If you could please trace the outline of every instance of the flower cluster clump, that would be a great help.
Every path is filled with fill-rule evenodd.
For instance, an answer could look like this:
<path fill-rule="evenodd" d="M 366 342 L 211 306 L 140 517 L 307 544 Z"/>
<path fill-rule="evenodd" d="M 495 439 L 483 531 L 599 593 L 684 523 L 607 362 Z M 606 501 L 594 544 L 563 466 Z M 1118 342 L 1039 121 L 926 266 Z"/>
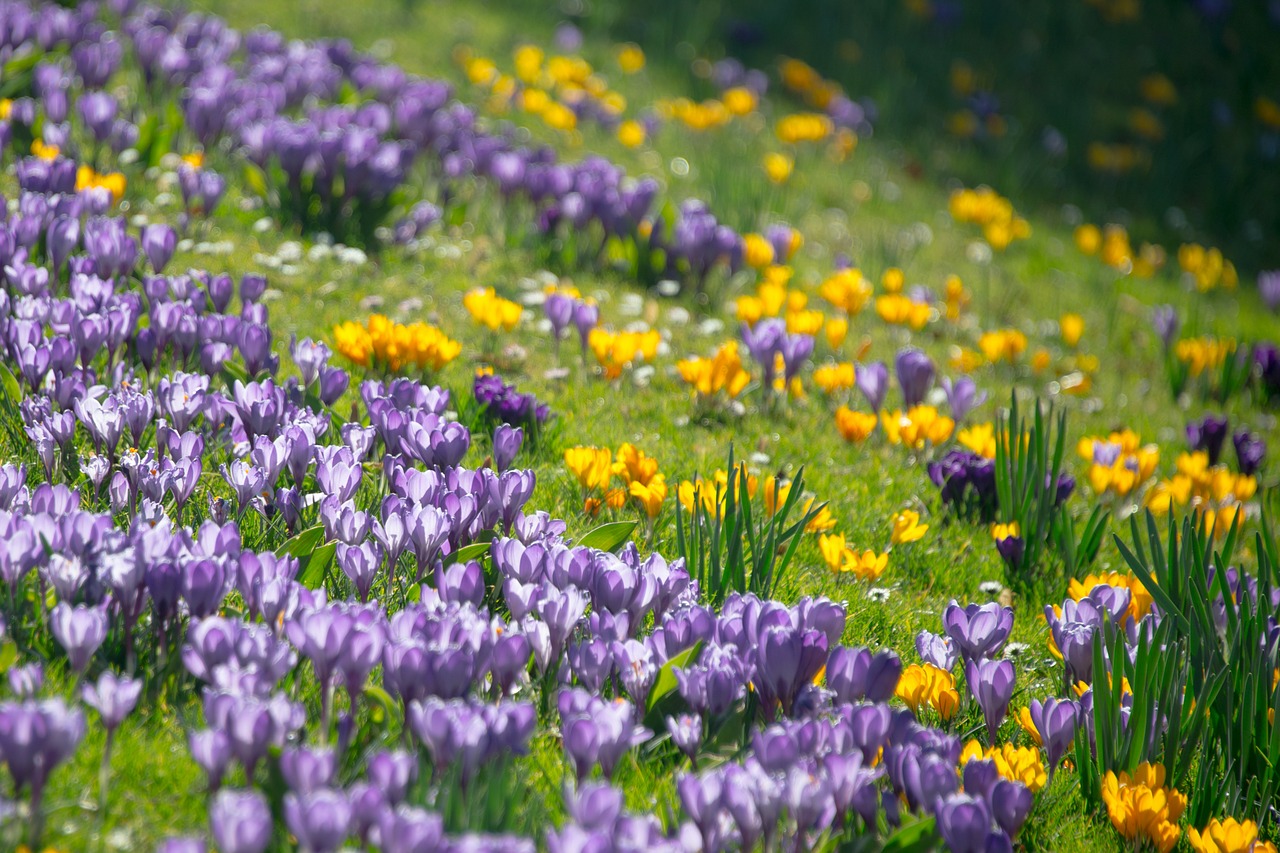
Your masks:
<path fill-rule="evenodd" d="M 333 328 L 334 349 L 356 365 L 388 372 L 398 372 L 410 366 L 416 367 L 421 371 L 440 371 L 461 353 L 461 344 L 451 339 L 436 327 L 420 322 L 406 324 L 398 323 L 383 315 L 373 314 L 362 324 L 350 320 Z"/>

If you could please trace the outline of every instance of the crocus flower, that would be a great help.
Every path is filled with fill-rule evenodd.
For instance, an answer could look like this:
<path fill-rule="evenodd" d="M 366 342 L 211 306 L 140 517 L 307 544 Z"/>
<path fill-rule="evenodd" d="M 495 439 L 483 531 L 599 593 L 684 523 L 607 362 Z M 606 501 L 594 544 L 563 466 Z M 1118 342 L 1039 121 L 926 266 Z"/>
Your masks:
<path fill-rule="evenodd" d="M 1044 700 L 1032 700 L 1030 704 L 1030 717 L 1040 738 L 1041 744 L 1045 748 L 1049 765 L 1048 772 L 1050 780 L 1073 740 L 1080 717 L 1080 710 L 1078 704 L 1071 700 L 1062 700 L 1054 698 L 1048 698 Z"/>
<path fill-rule="evenodd" d="M 103 724 L 109 734 L 114 732 L 134 708 L 141 691 L 141 683 L 129 678 L 121 678 L 108 670 L 103 672 L 96 683 L 86 685 L 82 691 L 82 696 L 86 704 L 98 711 Z"/>
<path fill-rule="evenodd" d="M 50 614 L 51 626 L 55 638 L 67 654 L 72 670 L 79 674 L 83 674 L 94 654 L 106 638 L 108 621 L 105 607 L 92 607 L 84 605 L 72 606 L 65 601 L 59 603 Z"/>
<path fill-rule="evenodd" d="M 214 839 L 220 853 L 264 853 L 271 839 L 273 824 L 270 809 L 264 796 L 256 791 L 223 789 L 215 796 L 209 810 L 210 825 Z"/>
<path fill-rule="evenodd" d="M 1191 421 L 1186 428 L 1187 442 L 1194 451 L 1206 451 L 1210 465 L 1216 465 L 1221 454 L 1221 450 L 1229 430 L 1228 421 L 1225 416 L 1207 414 L 1199 421 Z"/>
<path fill-rule="evenodd" d="M 142 249 L 148 260 L 154 272 L 158 275 L 162 273 L 175 252 L 177 243 L 177 235 L 173 228 L 165 224 L 149 224 L 143 228 L 141 236 Z"/>
<path fill-rule="evenodd" d="M 496 470 L 500 472 L 506 471 L 512 464 L 522 445 L 524 434 L 523 429 L 503 422 L 495 428 L 493 439 L 493 459 Z"/>
<path fill-rule="evenodd" d="M 1176 310 L 1170 305 L 1162 305 L 1155 308 L 1152 315 L 1152 324 L 1166 352 L 1171 348 L 1180 328 L 1180 322 Z"/>
<path fill-rule="evenodd" d="M 971 660 L 966 663 L 966 678 L 971 695 L 975 698 L 983 712 L 987 727 L 989 744 L 996 744 L 996 732 L 1007 714 L 1008 706 L 1013 694 L 1016 676 L 1013 663 L 1008 660 Z"/>
<path fill-rule="evenodd" d="M 908 348 L 899 352 L 895 360 L 895 371 L 906 409 L 922 403 L 933 383 L 935 371 L 933 362 L 929 357 L 919 350 Z"/>
<path fill-rule="evenodd" d="M 961 376 L 953 382 L 949 377 L 944 377 L 941 381 L 953 419 L 958 423 L 962 421 L 968 413 L 985 402 L 987 398 L 987 392 L 978 392 L 976 384 L 973 379 L 967 376 Z"/>
<path fill-rule="evenodd" d="M 1259 292 L 1265 305 L 1273 312 L 1280 312 L 1280 270 L 1272 270 L 1259 273 L 1257 283 Z"/>
<path fill-rule="evenodd" d="M 700 718 L 694 715 L 683 714 L 676 717 L 667 716 L 666 725 L 674 745 L 692 761 L 696 761 L 696 755 L 702 741 L 702 722 Z"/>
<path fill-rule="evenodd" d="M 1253 476 L 1261 469 L 1266 453 L 1266 443 L 1260 435 L 1250 432 L 1246 429 L 1240 429 L 1233 434 L 1233 443 L 1236 453 L 1240 473 L 1249 476 Z"/>
<path fill-rule="evenodd" d="M 1002 606 L 996 602 L 981 604 L 970 604 L 962 608 L 953 600 L 945 609 L 943 615 L 943 626 L 946 633 L 957 646 L 966 661 L 988 658 L 998 653 L 1007 641 L 1013 627 L 1014 615 L 1012 608 Z"/>

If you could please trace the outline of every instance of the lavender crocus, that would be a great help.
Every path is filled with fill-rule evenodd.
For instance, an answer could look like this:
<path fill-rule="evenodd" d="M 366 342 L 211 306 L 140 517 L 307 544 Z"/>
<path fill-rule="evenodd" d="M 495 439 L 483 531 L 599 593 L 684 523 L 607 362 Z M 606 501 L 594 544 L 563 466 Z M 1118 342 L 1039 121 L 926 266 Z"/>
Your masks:
<path fill-rule="evenodd" d="M 210 825 L 214 839 L 220 853 L 263 853 L 270 842 L 273 829 L 271 812 L 265 797 L 256 791 L 223 789 L 215 796 L 209 810 Z"/>
<path fill-rule="evenodd" d="M 1050 780 L 1073 740 L 1080 717 L 1080 707 L 1075 701 L 1048 698 L 1044 700 L 1032 700 L 1030 704 L 1030 715 L 1048 759 L 1048 772 Z"/>
<path fill-rule="evenodd" d="M 102 722 L 110 737 L 134 708 L 141 692 L 142 683 L 126 677 L 121 679 L 109 670 L 103 672 L 96 683 L 86 685 L 82 691 L 82 697 L 86 704 L 98 711 Z"/>
<path fill-rule="evenodd" d="M 72 606 L 66 602 L 60 602 L 50 614 L 51 627 L 55 638 L 67 654 L 72 670 L 79 674 L 83 674 L 96 651 L 106 638 L 108 623 L 105 607 L 93 607 L 82 605 Z"/>
<path fill-rule="evenodd" d="M 1198 421 L 1189 422 L 1186 428 L 1186 434 L 1189 446 L 1195 451 L 1203 451 L 1208 455 L 1209 465 L 1216 465 L 1220 457 L 1222 448 L 1229 431 L 1228 419 L 1224 416 L 1208 414 Z"/>
<path fill-rule="evenodd" d="M 172 258 L 177 247 L 177 235 L 173 228 L 166 224 L 149 224 L 143 228 L 141 236 L 142 249 L 154 272 L 159 276 Z"/>
<path fill-rule="evenodd" d="M 973 379 L 967 376 L 963 376 L 953 381 L 948 377 L 944 377 L 941 381 L 953 419 L 956 423 L 962 422 L 969 412 L 986 401 L 988 395 L 985 391 L 979 392 Z"/>
<path fill-rule="evenodd" d="M 989 744 L 995 744 L 997 731 L 1007 714 L 1008 706 L 1013 694 L 1016 676 L 1014 666 L 1010 660 L 969 660 L 966 665 L 966 679 L 970 693 L 978 703 L 983 712 L 987 727 Z"/>
<path fill-rule="evenodd" d="M 523 443 L 524 433 L 522 428 L 505 423 L 501 423 L 495 429 L 493 439 L 493 458 L 494 466 L 499 473 L 504 472 L 510 468 Z"/>
<path fill-rule="evenodd" d="M 1271 270 L 1259 272 L 1257 284 L 1260 295 L 1267 308 L 1274 313 L 1280 311 L 1280 270 Z"/>
<path fill-rule="evenodd" d="M 1266 443 L 1262 437 L 1245 429 L 1239 429 L 1233 435 L 1233 443 L 1240 473 L 1249 476 L 1255 475 L 1262 467 L 1266 454 Z"/>
<path fill-rule="evenodd" d="M 970 604 L 962 608 L 953 600 L 945 609 L 943 615 L 943 626 L 946 633 L 956 645 L 966 661 L 990 657 L 998 653 L 1007 641 L 1013 626 L 1014 616 L 1012 608 L 1002 606 L 996 602 L 981 604 Z"/>
<path fill-rule="evenodd" d="M 865 397 L 873 412 L 878 413 L 883 405 L 888 390 L 889 376 L 888 367 L 882 362 L 874 362 L 869 364 L 860 364 L 856 366 L 856 383 L 858 388 Z"/>

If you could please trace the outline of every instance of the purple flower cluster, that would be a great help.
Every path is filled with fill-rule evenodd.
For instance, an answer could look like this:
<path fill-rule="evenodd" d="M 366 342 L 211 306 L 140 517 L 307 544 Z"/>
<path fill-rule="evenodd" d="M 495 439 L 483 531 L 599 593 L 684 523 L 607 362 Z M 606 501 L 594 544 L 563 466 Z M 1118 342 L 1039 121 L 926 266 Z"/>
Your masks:
<path fill-rule="evenodd" d="M 929 477 L 940 490 L 943 504 L 962 517 L 972 518 L 983 523 L 992 523 L 996 518 L 998 507 L 995 466 L 993 461 L 964 448 L 953 448 L 936 461 L 928 465 Z"/>
<path fill-rule="evenodd" d="M 485 417 L 492 422 L 520 427 L 537 427 L 545 423 L 550 414 L 549 406 L 539 402 L 535 394 L 519 392 L 514 385 L 509 384 L 496 374 L 477 375 L 473 383 L 473 394 Z"/>

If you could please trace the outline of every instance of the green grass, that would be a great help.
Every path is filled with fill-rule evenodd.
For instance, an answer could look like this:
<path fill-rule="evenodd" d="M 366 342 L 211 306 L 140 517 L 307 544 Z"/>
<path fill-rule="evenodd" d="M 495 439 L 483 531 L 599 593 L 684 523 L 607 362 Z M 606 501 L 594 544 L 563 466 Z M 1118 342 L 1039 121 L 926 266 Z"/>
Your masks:
<path fill-rule="evenodd" d="M 540 448 L 522 457 L 539 475 L 532 506 L 567 519 L 574 534 L 597 523 L 582 516 L 580 490 L 562 464 L 563 449 L 582 443 L 611 447 L 630 441 L 657 459 L 673 488 L 651 547 L 672 554 L 674 484 L 723 466 L 731 444 L 739 457 L 762 453 L 758 473 L 791 473 L 804 464 L 808 485 L 831 509 L 852 546 L 887 547 L 891 514 L 916 507 L 932 526 L 924 541 L 894 549 L 880 588 L 890 591 L 885 602 L 868 597 L 869 586 L 832 576 L 810 536 L 782 587 L 784 598 L 824 594 L 849 605 L 845 642 L 892 647 L 912 661 L 915 632 L 939 627 L 942 607 L 951 599 L 984 600 L 979 585 L 1005 576 L 986 530 L 943 518 L 922 460 L 875 440 L 857 447 L 842 442 L 834 426 L 834 405 L 816 390 L 772 415 L 750 403 L 742 416 L 699 419 L 673 366 L 676 357 L 709 353 L 737 327 L 720 302 L 751 289 L 742 279 L 727 283 L 715 304 L 657 297 L 613 269 L 564 269 L 564 279 L 601 302 L 604 321 L 618 329 L 636 319 L 619 312 L 623 293 L 643 299 L 642 318 L 669 334 L 669 347 L 646 389 L 636 390 L 630 374 L 609 384 L 578 365 L 576 341 L 560 347 L 567 378 L 551 378 L 556 362 L 549 339 L 526 324 L 498 342 L 522 350 L 485 360 L 491 341 L 466 316 L 460 296 L 475 285 L 491 285 L 513 298 L 543 262 L 532 243 L 500 236 L 520 232 L 485 189 L 468 198 L 467 224 L 435 233 L 436 248 L 413 256 L 390 248 L 363 267 L 303 259 L 294 276 L 270 272 L 270 311 L 279 351 L 293 334 L 330 340 L 333 325 L 378 310 L 402 320 L 427 319 L 463 343 L 463 356 L 434 378 L 468 398 L 472 370 L 495 359 L 506 377 L 551 403 L 556 419 Z M 859 339 L 871 340 L 867 359 L 889 359 L 908 340 L 935 355 L 943 375 L 951 344 L 973 345 L 980 331 L 1010 325 L 1023 330 L 1035 346 L 1057 347 L 1050 324 L 1066 311 L 1082 313 L 1088 326 L 1081 347 L 1102 360 L 1089 400 L 1068 397 L 1068 466 L 1081 476 L 1073 445 L 1079 437 L 1127 425 L 1166 447 L 1161 470 L 1169 473 L 1186 418 L 1202 412 L 1199 402 L 1185 410 L 1171 399 L 1149 317 L 1150 305 L 1176 303 L 1192 331 L 1251 338 L 1276 332 L 1255 294 L 1190 296 L 1167 270 L 1152 281 L 1116 280 L 1099 263 L 1076 252 L 1061 203 L 1027 178 L 1031 161 L 1014 149 L 989 179 L 1033 222 L 1033 236 L 983 265 L 968 257 L 978 229 L 953 223 L 946 210 L 950 178 L 973 184 L 993 160 L 924 129 L 908 138 L 894 135 L 930 107 L 882 90 L 883 131 L 861 142 L 849 162 L 837 165 L 802 151 L 794 179 L 781 189 L 768 184 L 758 166 L 764 153 L 779 148 L 770 131 L 750 134 L 738 125 L 699 136 L 671 125 L 641 151 L 626 150 L 605 133 L 587 127 L 578 146 L 559 143 L 569 158 L 596 151 L 663 181 L 668 197 L 705 197 L 723 220 L 744 230 L 787 220 L 806 235 L 793 281 L 813 294 L 836 252 L 848 252 L 874 281 L 888 265 L 903 266 L 909 281 L 940 289 L 947 275 L 959 274 L 973 294 L 975 322 L 957 328 L 943 322 L 913 336 L 885 327 L 870 308 L 855 320 L 840 354 L 820 343 L 814 359 L 849 358 Z M 161 712 L 129 721 L 117 737 L 104 833 L 98 838 L 97 779 L 103 736 L 91 733 L 71 766 L 58 771 L 49 798 L 49 841 L 61 849 L 149 849 L 169 833 L 200 830 L 205 820 L 202 776 L 185 750 L 186 729 L 202 718 L 193 694 Z M 547 45 L 558 17 L 532 5 L 465 2 L 327 4 L 231 1 L 199 4 L 244 29 L 263 22 L 297 38 L 343 36 L 416 72 L 454 79 L 464 100 L 478 100 L 449 57 L 454 44 L 466 43 L 510 70 L 510 50 L 524 40 Z M 709 94 L 688 69 L 691 56 L 671 33 L 654 34 L 622 5 L 605 4 L 583 51 L 635 105 L 678 95 Z M 1107 821 L 1083 814 L 1072 773 L 1060 773 L 1052 790 L 1042 793 L 1022 839 L 1028 849 L 1068 851 L 1119 847 Z M 231 255 L 180 254 L 172 265 L 238 273 L 259 268 L 254 255 L 274 255 L 285 240 L 312 237 L 251 227 L 263 212 L 241 209 L 235 187 L 201 240 L 233 242 Z M 1025 644 L 1014 707 L 1050 691 L 1060 678 L 1046 651 L 1042 608 L 1066 595 L 1063 583 L 1016 600 L 1015 641 Z M 542 735 L 516 769 L 528 786 L 511 825 L 531 829 L 561 816 L 560 792 L 566 769 L 554 737 Z M 676 810 L 674 775 L 685 767 L 669 755 L 642 762 L 628 758 L 618 774 L 631 808 L 663 814 Z M 975 376 L 991 398 L 970 420 L 988 420 L 1013 387 L 1044 395 L 1052 378 L 1005 366 L 980 369 Z M 606 28 L 643 38 L 650 63 L 641 75 L 624 79 L 611 64 Z M 1261 428 L 1275 447 L 1275 421 L 1235 403 L 1233 421 Z M 721 10 L 691 12 L 690 33 L 710 32 Z M 869 32 L 859 38 L 868 63 L 890 51 Z M 696 323 L 707 315 L 725 320 L 723 333 L 700 336 Z M 799 107 L 783 96 L 761 107 L 773 118 Z M 1119 555 L 1108 542 L 1098 566 L 1120 567 Z M 926 178 L 915 168 L 924 149 L 936 152 Z M 979 719 L 970 711 L 952 729 L 975 732 Z M 1072 505 L 1082 512 L 1090 494 L 1083 479 Z M 687 177 L 671 172 L 676 157 L 689 161 Z M 478 463 L 488 452 L 481 440 L 468 461 Z M 693 315 L 690 323 L 674 323 L 675 308 Z"/>

